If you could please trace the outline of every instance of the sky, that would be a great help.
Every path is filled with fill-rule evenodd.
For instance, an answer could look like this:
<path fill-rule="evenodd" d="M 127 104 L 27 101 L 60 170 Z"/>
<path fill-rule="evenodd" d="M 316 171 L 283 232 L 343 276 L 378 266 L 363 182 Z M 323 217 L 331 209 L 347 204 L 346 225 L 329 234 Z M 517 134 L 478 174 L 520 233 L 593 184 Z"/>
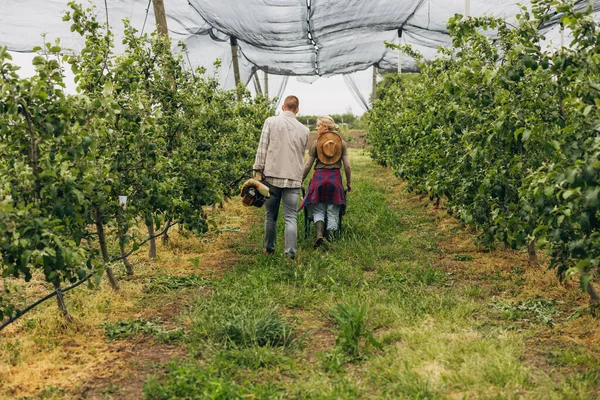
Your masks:
<path fill-rule="evenodd" d="M 346 85 L 341 74 L 326 78 L 320 78 L 311 84 L 300 82 L 297 77 L 290 77 L 286 88 L 282 95 L 282 99 L 289 95 L 296 95 L 300 101 L 300 108 L 299 115 L 325 115 L 349 113 L 361 115 L 366 111 L 354 97 Z M 13 64 L 20 66 L 19 75 L 24 78 L 32 75 L 34 70 L 31 64 L 34 54 L 10 52 L 13 58 Z M 368 69 L 351 74 L 364 97 L 368 101 L 372 88 L 372 70 Z M 281 84 L 283 77 L 269 74 L 269 90 L 271 94 L 275 93 Z M 74 93 L 75 88 L 70 71 L 67 71 L 67 91 Z M 250 83 L 251 88 L 252 92 L 254 86 Z"/>
<path fill-rule="evenodd" d="M 364 109 L 354 97 L 346 85 L 341 74 L 336 76 L 325 78 L 320 78 L 312 84 L 303 83 L 298 81 L 297 77 L 290 77 L 286 88 L 282 96 L 283 99 L 288 95 L 296 95 L 300 101 L 300 108 L 299 115 L 322 115 L 341 114 L 349 112 L 356 115 L 362 115 L 365 111 Z M 364 98 L 368 100 L 372 90 L 372 69 L 353 73 L 352 75 Z M 269 81 L 270 93 L 274 92 L 281 82 L 282 78 L 277 76 L 270 76 Z"/>

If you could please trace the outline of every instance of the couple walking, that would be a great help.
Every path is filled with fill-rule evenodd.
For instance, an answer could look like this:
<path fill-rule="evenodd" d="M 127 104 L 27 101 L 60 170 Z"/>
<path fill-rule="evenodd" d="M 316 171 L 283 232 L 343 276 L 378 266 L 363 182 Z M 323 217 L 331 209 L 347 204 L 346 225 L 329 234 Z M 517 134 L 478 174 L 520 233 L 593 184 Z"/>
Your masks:
<path fill-rule="evenodd" d="M 343 162 L 347 189 L 351 191 L 351 173 L 346 144 L 339 134 L 339 128 L 330 116 L 318 117 L 317 124 L 318 138 L 311 146 L 308 153 L 308 159 L 304 163 L 304 154 L 308 144 L 309 129 L 296 120 L 296 115 L 299 110 L 299 99 L 295 96 L 287 96 L 284 101 L 281 114 L 267 119 L 264 124 L 253 168 L 259 172 L 260 178 L 270 189 L 270 198 L 266 200 L 265 236 L 264 249 L 265 254 L 273 254 L 275 249 L 276 225 L 281 201 L 283 206 L 285 225 L 285 234 L 284 255 L 294 259 L 297 247 L 297 216 L 300 188 L 314 163 L 315 171 L 300 209 L 306 206 L 313 207 L 313 218 L 316 226 L 317 236 L 315 248 L 321 246 L 325 236 L 325 230 L 332 232 L 338 229 L 340 210 L 345 207 L 345 197 L 340 170 Z M 327 227 L 325 227 L 325 217 L 327 213 Z"/>

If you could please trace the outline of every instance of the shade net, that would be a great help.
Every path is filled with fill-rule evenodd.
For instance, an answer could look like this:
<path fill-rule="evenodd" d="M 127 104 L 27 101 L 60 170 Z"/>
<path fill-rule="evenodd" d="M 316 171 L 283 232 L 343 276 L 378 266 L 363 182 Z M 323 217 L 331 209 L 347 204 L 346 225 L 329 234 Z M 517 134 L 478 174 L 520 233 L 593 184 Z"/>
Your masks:
<path fill-rule="evenodd" d="M 416 62 L 407 56 L 398 57 L 398 51 L 385 48 L 385 41 L 411 45 L 428 59 L 435 57 L 437 47 L 451 45 L 445 23 L 456 13 L 478 16 L 487 15 L 505 18 L 513 23 L 522 6 L 530 6 L 530 1 L 483 0 L 205 0 L 164 0 L 169 34 L 174 42 L 183 41 L 188 49 L 184 59 L 191 67 L 202 66 L 210 73 L 217 75 L 222 85 L 229 88 L 234 86 L 230 37 L 234 36 L 238 40 L 241 78 L 247 85 L 258 68 L 272 74 L 292 76 L 327 76 L 352 73 L 374 65 L 384 71 L 397 71 L 399 61 L 403 72 L 416 71 Z M 0 45 L 6 45 L 12 51 L 29 52 L 36 46 L 59 37 L 63 46 L 77 52 L 83 45 L 82 39 L 70 31 L 70 25 L 62 21 L 63 13 L 68 10 L 67 0 L 0 0 Z M 119 33 L 122 29 L 122 20 L 126 18 L 140 31 L 148 32 L 155 29 L 154 9 L 151 0 L 91 0 L 82 4 L 95 6 L 94 11 L 100 21 L 106 21 L 106 14 L 119 44 Z M 540 28 L 547 35 L 546 44 L 557 46 L 561 42 L 558 15 Z M 595 0 L 593 4 L 597 18 L 600 7 L 600 0 Z M 588 1 L 578 1 L 578 7 L 587 7 Z M 214 64 L 217 58 L 222 66 L 217 70 Z"/>

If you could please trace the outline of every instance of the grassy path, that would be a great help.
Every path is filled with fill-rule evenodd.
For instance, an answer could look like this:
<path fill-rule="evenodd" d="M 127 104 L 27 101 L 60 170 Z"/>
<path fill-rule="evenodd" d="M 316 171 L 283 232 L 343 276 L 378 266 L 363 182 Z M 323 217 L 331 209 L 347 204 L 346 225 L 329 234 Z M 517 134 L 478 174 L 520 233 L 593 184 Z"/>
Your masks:
<path fill-rule="evenodd" d="M 240 398 L 275 399 L 600 399 L 600 320 L 590 317 L 585 298 L 575 283 L 559 284 L 552 271 L 526 266 L 526 254 L 507 250 L 484 251 L 473 244 L 475 239 L 442 210 L 434 210 L 428 202 L 408 193 L 390 171 L 375 165 L 361 150 L 351 149 L 354 189 L 350 196 L 343 237 L 327 249 L 312 250 L 313 239 L 300 236 L 298 257 L 294 263 L 282 257 L 282 226 L 276 256 L 262 256 L 263 210 L 243 208 L 237 200 L 209 213 L 217 228 L 197 239 L 173 232 L 168 247 L 159 243 L 158 259 L 149 261 L 142 250 L 134 256 L 135 276 L 126 276 L 122 266 L 115 268 L 123 289 L 112 293 L 104 279 L 100 289 L 79 288 L 65 298 L 75 322 L 67 325 L 58 315 L 55 302 L 47 302 L 0 334 L 0 398 L 39 399 L 180 399 L 236 399 Z M 42 281 L 33 280 L 24 291 L 26 305 L 49 291 Z"/>
<path fill-rule="evenodd" d="M 352 153 L 354 191 L 350 196 L 343 238 L 326 250 L 312 251 L 312 238 L 300 241 L 300 252 L 295 263 L 285 260 L 278 249 L 276 257 L 261 255 L 262 215 L 257 215 L 249 235 L 232 249 L 240 256 L 237 267 L 206 284 L 211 295 L 201 297 L 190 309 L 189 343 L 191 358 L 172 364 L 167 375 L 146 384 L 144 394 L 148 399 L 191 398 L 308 398 L 321 399 L 386 398 L 594 398 L 600 396 L 597 324 L 580 306 L 582 298 L 574 288 L 556 287 L 550 272 L 530 270 L 524 265 L 525 255 L 509 252 L 486 253 L 478 251 L 452 221 L 432 211 L 428 205 L 403 193 L 398 181 L 358 150 Z"/>

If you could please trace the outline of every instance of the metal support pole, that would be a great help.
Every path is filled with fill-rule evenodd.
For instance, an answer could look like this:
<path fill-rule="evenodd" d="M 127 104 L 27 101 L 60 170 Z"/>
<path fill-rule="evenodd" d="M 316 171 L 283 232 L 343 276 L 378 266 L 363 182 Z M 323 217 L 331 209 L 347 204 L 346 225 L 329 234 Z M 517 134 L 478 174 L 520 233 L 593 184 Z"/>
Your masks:
<path fill-rule="evenodd" d="M 230 40 L 232 55 L 232 59 L 234 71 L 235 86 L 236 86 L 235 90 L 236 92 L 237 100 L 240 101 L 242 100 L 240 91 L 238 87 L 240 82 L 239 62 L 238 57 L 238 50 L 237 39 L 231 35 Z"/>
<path fill-rule="evenodd" d="M 168 30 L 164 5 L 164 0 L 153 0 L 154 11 L 157 29 L 158 33 L 168 36 Z"/>
<path fill-rule="evenodd" d="M 264 71 L 264 95 L 266 100 L 268 101 L 269 99 L 269 84 L 268 75 L 267 71 Z"/>
<path fill-rule="evenodd" d="M 465 0 L 465 15 L 466 17 L 470 16 L 470 0 Z"/>

